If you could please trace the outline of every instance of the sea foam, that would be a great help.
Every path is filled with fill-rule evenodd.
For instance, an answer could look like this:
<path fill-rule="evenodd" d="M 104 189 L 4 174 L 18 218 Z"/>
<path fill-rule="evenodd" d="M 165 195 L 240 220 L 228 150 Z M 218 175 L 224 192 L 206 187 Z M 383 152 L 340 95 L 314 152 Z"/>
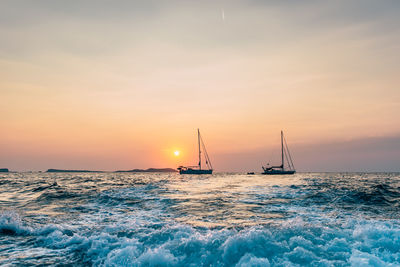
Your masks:
<path fill-rule="evenodd" d="M 141 182 L 141 176 L 125 177 L 133 183 L 121 186 L 122 173 L 116 178 L 101 174 L 91 179 L 89 175 L 75 178 L 71 174 L 60 177 L 56 187 L 45 185 L 54 182 L 52 175 L 48 180 L 38 179 L 33 183 L 28 176 L 25 187 L 8 185 L 7 192 L 13 192 L 17 200 L 14 208 L 8 207 L 0 213 L 0 242 L 1 252 L 0 265 L 32 265 L 36 264 L 110 266 L 400 266 L 400 220 L 395 203 L 385 201 L 379 194 L 388 195 L 393 199 L 398 199 L 397 180 L 380 187 L 373 184 L 377 179 L 370 179 L 366 185 L 357 187 L 340 178 L 318 178 L 317 175 L 288 183 L 265 181 L 258 177 L 242 178 L 248 176 L 214 176 L 215 181 L 204 178 L 179 180 L 181 177 L 143 176 L 148 183 Z M 383 201 L 378 212 L 372 203 Z M 69 192 L 70 198 L 63 194 L 57 199 L 57 192 Z M 216 188 L 215 192 L 209 189 L 214 181 Z M 94 180 L 103 185 L 95 188 Z M 357 198 L 361 198 L 361 204 L 357 206 Z M 18 190 L 25 192 L 18 195 Z"/>

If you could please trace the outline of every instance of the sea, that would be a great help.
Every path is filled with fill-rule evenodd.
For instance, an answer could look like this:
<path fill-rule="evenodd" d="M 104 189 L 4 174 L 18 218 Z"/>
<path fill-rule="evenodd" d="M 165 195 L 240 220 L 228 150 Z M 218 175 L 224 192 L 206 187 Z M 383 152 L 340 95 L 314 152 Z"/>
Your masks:
<path fill-rule="evenodd" d="M 22 266 L 43 265 L 60 266 L 400 266 L 400 173 L 299 173 L 289 176 L 248 175 L 239 173 L 217 173 L 213 175 L 180 175 L 176 173 L 48 173 L 32 172 L 28 173 L 0 173 L 0 266 Z"/>

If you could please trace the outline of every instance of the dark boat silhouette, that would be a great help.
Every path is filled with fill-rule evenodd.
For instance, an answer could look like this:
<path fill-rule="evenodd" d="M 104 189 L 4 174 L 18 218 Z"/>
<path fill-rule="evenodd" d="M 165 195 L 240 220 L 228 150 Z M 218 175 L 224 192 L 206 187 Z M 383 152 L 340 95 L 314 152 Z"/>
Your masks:
<path fill-rule="evenodd" d="M 212 165 L 210 160 L 204 143 L 200 134 L 199 128 L 198 130 L 197 128 L 198 138 L 198 153 L 199 161 L 197 166 L 180 166 L 176 169 L 178 170 L 180 174 L 212 174 L 213 170 Z M 205 161 L 207 168 L 208 169 L 202 169 L 202 162 L 201 158 L 202 148 L 204 152 Z"/>
<path fill-rule="evenodd" d="M 283 133 L 283 131 L 281 131 L 281 165 L 279 166 L 270 166 L 267 163 L 267 167 L 262 166 L 264 175 L 291 175 L 295 173 L 296 172 L 294 167 L 290 153 L 285 139 Z M 285 157 L 287 161 L 287 166 L 285 166 Z"/>

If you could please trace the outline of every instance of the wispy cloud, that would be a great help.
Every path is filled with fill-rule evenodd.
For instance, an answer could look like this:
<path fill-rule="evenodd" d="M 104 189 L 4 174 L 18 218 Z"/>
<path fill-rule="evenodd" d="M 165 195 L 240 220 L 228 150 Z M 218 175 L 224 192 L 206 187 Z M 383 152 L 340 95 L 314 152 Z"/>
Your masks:
<path fill-rule="evenodd" d="M 139 134 L 158 132 L 161 127 L 168 136 L 181 136 L 181 131 L 199 127 L 208 128 L 211 143 L 217 153 L 230 151 L 232 142 L 238 150 L 262 148 L 272 143 L 271 137 L 282 128 L 290 131 L 294 142 L 322 143 L 331 140 L 342 141 L 348 138 L 358 139 L 370 136 L 389 136 L 399 132 L 400 93 L 398 89 L 400 61 L 400 3 L 396 1 L 337 1 L 333 2 L 307 1 L 205 1 L 197 2 L 167 1 L 100 1 L 68 2 L 40 1 L 1 1 L 0 7 L 0 97 L 3 101 L 0 107 L 2 125 L 10 130 L 0 132 L 0 137 L 16 151 L 23 149 L 22 143 L 51 144 L 60 148 L 67 137 L 85 147 L 85 137 L 73 136 L 79 126 L 86 124 L 87 135 L 98 135 L 99 126 L 112 125 L 113 132 L 96 141 L 107 146 L 113 146 L 124 156 L 127 149 L 122 142 L 117 145 L 112 140 L 125 140 L 146 147 L 163 146 L 167 139 L 157 134 L 147 134 L 143 140 Z M 41 137 L 51 132 L 51 143 Z M 135 133 L 138 124 L 142 131 Z M 228 158 L 223 164 L 230 164 Z"/>

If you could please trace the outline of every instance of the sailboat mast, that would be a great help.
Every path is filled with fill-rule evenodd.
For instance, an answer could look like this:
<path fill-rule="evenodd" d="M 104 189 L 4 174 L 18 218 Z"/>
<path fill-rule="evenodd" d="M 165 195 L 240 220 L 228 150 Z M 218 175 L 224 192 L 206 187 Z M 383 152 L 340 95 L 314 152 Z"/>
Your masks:
<path fill-rule="evenodd" d="M 198 128 L 198 144 L 199 158 L 199 169 L 201 169 L 201 155 L 200 140 L 200 133 Z"/>
<path fill-rule="evenodd" d="M 283 132 L 281 129 L 281 151 L 282 165 L 281 164 L 282 168 L 283 170 L 284 168 L 284 152 L 283 148 L 284 150 L 283 145 Z"/>

